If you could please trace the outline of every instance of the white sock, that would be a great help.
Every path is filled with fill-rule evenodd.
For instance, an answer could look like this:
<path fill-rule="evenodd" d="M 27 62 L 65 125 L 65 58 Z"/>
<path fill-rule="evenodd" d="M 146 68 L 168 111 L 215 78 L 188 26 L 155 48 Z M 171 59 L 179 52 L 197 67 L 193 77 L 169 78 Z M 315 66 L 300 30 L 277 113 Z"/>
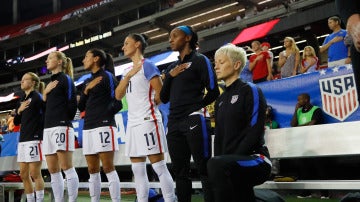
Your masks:
<path fill-rule="evenodd" d="M 53 191 L 55 202 L 62 202 L 64 197 L 64 182 L 63 177 L 61 172 L 57 172 L 59 173 L 52 173 L 51 176 L 51 186 Z"/>
<path fill-rule="evenodd" d="M 29 193 L 31 194 L 26 194 L 27 202 L 35 202 L 35 197 L 34 193 Z"/>
<path fill-rule="evenodd" d="M 91 200 L 91 202 L 98 202 L 100 201 L 101 187 L 101 179 L 100 172 L 97 173 L 91 174 L 90 173 L 89 184 L 89 189 Z"/>
<path fill-rule="evenodd" d="M 109 183 L 109 189 L 111 198 L 113 202 L 120 202 L 121 197 L 120 184 L 120 180 L 118 175 L 116 171 L 116 170 L 113 171 L 109 173 L 106 173 L 107 178 Z"/>
<path fill-rule="evenodd" d="M 74 202 L 77 200 L 78 192 L 79 183 L 79 179 L 74 167 L 73 167 L 69 169 L 64 171 L 66 177 L 67 185 L 67 189 L 69 197 L 69 202 Z"/>
<path fill-rule="evenodd" d="M 44 190 L 38 190 L 34 192 L 36 193 L 36 202 L 43 202 L 44 200 Z"/>
<path fill-rule="evenodd" d="M 149 188 L 149 182 L 146 169 L 146 162 L 139 162 L 135 163 L 132 163 L 132 169 L 134 176 L 136 190 L 137 200 L 139 202 L 148 202 Z"/>
<path fill-rule="evenodd" d="M 152 164 L 152 166 L 154 170 L 157 174 L 160 182 L 161 189 L 164 199 L 165 202 L 174 202 L 175 200 L 175 191 L 174 182 L 172 177 L 168 170 L 168 169 L 164 160 Z"/>

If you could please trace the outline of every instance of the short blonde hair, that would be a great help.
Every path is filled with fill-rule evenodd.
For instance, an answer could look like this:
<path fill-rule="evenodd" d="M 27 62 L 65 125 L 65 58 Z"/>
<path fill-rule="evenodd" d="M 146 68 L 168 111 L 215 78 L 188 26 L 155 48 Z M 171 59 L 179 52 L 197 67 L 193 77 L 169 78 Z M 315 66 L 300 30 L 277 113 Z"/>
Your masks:
<path fill-rule="evenodd" d="M 229 57 L 233 64 L 238 61 L 240 61 L 241 65 L 240 66 L 240 71 L 243 69 L 247 61 L 246 53 L 244 49 L 233 44 L 229 43 L 219 48 L 215 53 L 215 57 L 219 56 L 217 55 L 223 54 Z"/>

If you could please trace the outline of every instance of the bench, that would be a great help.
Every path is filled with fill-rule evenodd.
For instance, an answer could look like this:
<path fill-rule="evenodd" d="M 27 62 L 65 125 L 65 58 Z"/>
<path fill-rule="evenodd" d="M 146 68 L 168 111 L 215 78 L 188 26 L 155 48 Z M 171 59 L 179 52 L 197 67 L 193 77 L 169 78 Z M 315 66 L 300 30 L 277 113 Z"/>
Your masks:
<path fill-rule="evenodd" d="M 266 131 L 265 139 L 272 158 L 277 159 L 312 157 L 325 157 L 348 156 L 360 155 L 360 149 L 359 145 L 360 139 L 360 121 L 355 121 L 353 122 L 348 122 L 299 127 L 293 128 L 274 129 Z M 322 189 L 331 190 L 360 190 L 360 180 L 300 180 L 293 182 L 280 182 L 268 181 L 263 184 L 256 187 L 262 189 L 313 189 L 318 190 Z"/>
<path fill-rule="evenodd" d="M 345 156 L 360 155 L 360 149 L 359 145 L 360 139 L 360 121 L 348 122 L 328 124 L 290 128 L 274 129 L 266 131 L 265 139 L 272 158 L 281 159 L 291 158 L 312 157 Z M 360 190 L 360 180 L 306 180 L 308 181 L 284 182 L 278 182 L 268 181 L 261 185 L 254 187 L 258 189 L 316 189 L 339 190 Z M 6 171 L 19 170 L 18 166 L 16 162 L 16 157 L 2 157 L 0 160 L 0 170 Z M 123 155 L 124 145 L 119 145 L 119 151 L 115 155 L 115 166 L 130 166 L 130 162 L 128 158 Z M 81 149 L 77 149 L 74 153 L 73 160 L 75 167 L 87 167 L 86 162 Z M 13 198 L 14 189 L 22 189 L 22 183 L 0 183 L 0 187 L 9 191 L 9 195 Z M 134 182 L 121 182 L 122 188 L 134 188 Z M 158 182 L 150 182 L 150 188 L 158 188 L 160 187 Z M 201 188 L 201 183 L 197 181 L 193 181 L 193 188 Z M 88 188 L 88 182 L 80 182 L 80 188 Z M 46 188 L 51 189 L 50 183 L 46 183 Z M 102 183 L 102 187 L 106 188 L 106 183 Z M 44 161 L 43 166 L 46 170 L 46 164 Z M 170 160 L 167 156 L 167 162 L 170 163 Z"/>

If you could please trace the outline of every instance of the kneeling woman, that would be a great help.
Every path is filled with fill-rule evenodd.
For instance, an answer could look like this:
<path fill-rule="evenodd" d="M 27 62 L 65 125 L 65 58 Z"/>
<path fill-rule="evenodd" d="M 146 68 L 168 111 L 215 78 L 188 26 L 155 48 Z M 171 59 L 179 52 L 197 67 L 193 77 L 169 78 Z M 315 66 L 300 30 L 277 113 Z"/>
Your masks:
<path fill-rule="evenodd" d="M 271 169 L 271 164 L 269 160 L 269 153 L 264 140 L 264 129 L 265 121 L 266 101 L 260 89 L 251 83 L 245 83 L 239 79 L 239 74 L 246 62 L 246 55 L 244 50 L 231 44 L 222 47 L 215 52 L 215 69 L 217 78 L 224 81 L 226 87 L 224 92 L 217 100 L 215 106 L 215 121 L 216 125 L 214 149 L 215 156 L 209 160 L 207 165 L 209 177 L 215 198 L 215 202 L 234 202 L 238 201 L 245 202 L 255 202 L 253 186 L 261 184 L 268 179 Z"/>

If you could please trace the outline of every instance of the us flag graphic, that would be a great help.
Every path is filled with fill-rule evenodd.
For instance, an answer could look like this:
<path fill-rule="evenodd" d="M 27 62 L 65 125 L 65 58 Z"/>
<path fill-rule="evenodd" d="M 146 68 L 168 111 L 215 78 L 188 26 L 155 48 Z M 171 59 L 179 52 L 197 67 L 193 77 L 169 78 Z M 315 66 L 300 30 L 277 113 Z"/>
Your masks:
<path fill-rule="evenodd" d="M 319 82 L 323 107 L 323 111 L 327 114 L 341 121 L 343 121 L 353 113 L 357 109 L 359 105 L 357 101 L 358 96 L 356 91 L 354 75 L 351 74 L 344 75 L 322 79 L 319 80 Z"/>

